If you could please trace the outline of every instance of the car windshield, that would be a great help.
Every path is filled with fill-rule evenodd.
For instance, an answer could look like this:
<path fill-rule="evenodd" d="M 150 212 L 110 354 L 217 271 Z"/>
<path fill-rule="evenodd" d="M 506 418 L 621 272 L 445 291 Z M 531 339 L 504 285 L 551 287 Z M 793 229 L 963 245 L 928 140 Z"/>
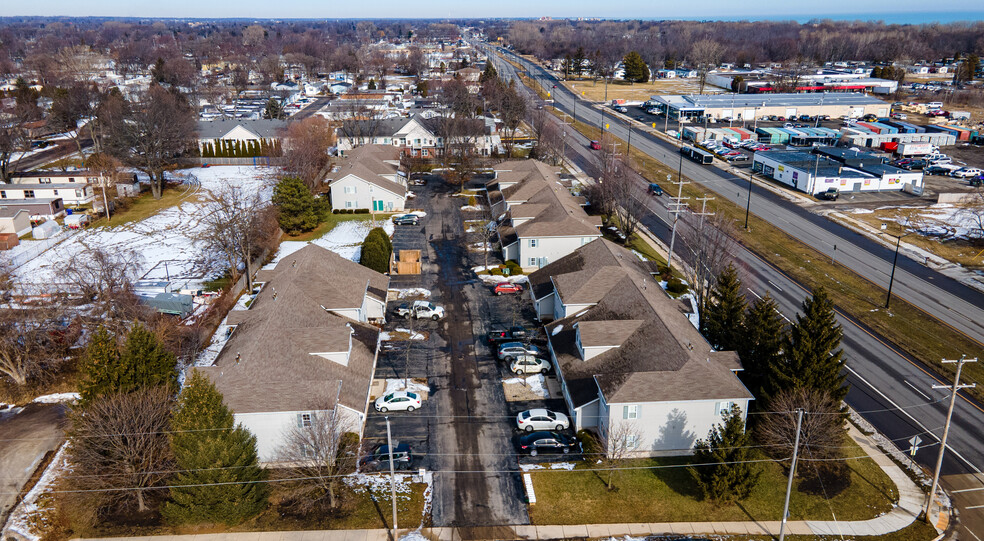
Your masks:
<path fill-rule="evenodd" d="M 393 399 L 395 395 L 391 393 L 392 394 L 385 395 L 384 397 L 384 401 L 388 401 L 386 402 L 393 400 Z"/>

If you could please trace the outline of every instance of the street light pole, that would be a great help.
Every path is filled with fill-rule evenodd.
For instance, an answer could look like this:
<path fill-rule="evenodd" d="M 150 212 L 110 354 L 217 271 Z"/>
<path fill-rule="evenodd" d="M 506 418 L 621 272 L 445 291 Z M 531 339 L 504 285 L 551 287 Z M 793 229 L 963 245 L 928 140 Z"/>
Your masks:
<path fill-rule="evenodd" d="M 397 520 L 396 487 L 394 462 L 393 453 L 394 448 L 392 442 L 389 417 L 385 417 L 387 429 L 387 443 L 389 459 L 389 465 L 391 477 L 391 490 L 392 510 L 393 532 L 393 539 L 397 538 L 398 525 Z"/>

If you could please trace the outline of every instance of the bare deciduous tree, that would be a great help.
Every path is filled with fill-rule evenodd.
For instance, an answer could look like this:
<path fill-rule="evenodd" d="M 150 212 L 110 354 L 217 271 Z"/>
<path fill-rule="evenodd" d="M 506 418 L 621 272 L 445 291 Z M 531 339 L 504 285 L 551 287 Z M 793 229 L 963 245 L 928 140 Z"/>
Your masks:
<path fill-rule="evenodd" d="M 83 409 L 74 409 L 69 416 L 71 421 L 69 454 L 74 474 L 68 477 L 73 489 L 99 491 L 88 493 L 88 504 L 103 508 L 129 509 L 135 506 L 140 513 L 148 509 L 148 496 L 160 493 L 173 468 L 173 459 L 167 439 L 172 401 L 171 391 L 161 387 L 153 387 L 126 394 L 115 394 L 94 400 Z"/>
<path fill-rule="evenodd" d="M 287 129 L 283 153 L 285 171 L 302 179 L 312 192 L 317 193 L 321 191 L 321 180 L 326 173 L 330 163 L 329 148 L 335 144 L 335 136 L 334 131 L 326 119 L 319 116 L 313 116 L 301 121 L 291 123 Z"/>
<path fill-rule="evenodd" d="M 211 251 L 222 256 L 229 265 L 231 275 L 235 278 L 239 276 L 241 264 L 246 277 L 247 292 L 252 289 L 251 265 L 254 259 L 275 235 L 275 222 L 271 223 L 267 206 L 257 191 L 250 192 L 237 186 L 229 186 L 221 191 L 210 194 L 202 221 L 202 233 L 200 239 Z"/>
<path fill-rule="evenodd" d="M 708 39 L 704 39 L 694 43 L 691 48 L 689 58 L 696 67 L 699 79 L 699 93 L 703 94 L 704 88 L 706 84 L 707 72 L 719 62 L 721 56 L 724 52 L 724 48 L 716 41 Z"/>
<path fill-rule="evenodd" d="M 984 242 L 984 187 L 978 187 L 976 192 L 973 193 L 969 201 L 959 213 L 968 220 L 974 225 L 969 236 L 977 243 Z"/>
<path fill-rule="evenodd" d="M 102 247 L 94 247 L 74 254 L 62 265 L 60 271 L 70 285 L 83 296 L 85 300 L 93 305 L 92 315 L 115 334 L 119 334 L 135 319 L 147 314 L 134 293 L 132 284 L 138 277 L 142 257 L 132 250 L 124 249 L 109 250 Z"/>
<path fill-rule="evenodd" d="M 709 293 L 717 278 L 732 260 L 735 246 L 733 221 L 721 214 L 715 214 L 708 216 L 693 216 L 686 222 L 688 226 L 681 230 L 681 237 L 692 257 L 684 267 L 684 273 L 696 300 L 700 317 L 702 317 Z"/>
<path fill-rule="evenodd" d="M 19 387 L 58 370 L 64 360 L 66 352 L 78 336 L 78 329 L 67 319 L 64 305 L 57 299 L 49 299 L 26 307 L 13 305 L 9 300 L 0 310 L 0 374 L 5 376 Z"/>
<path fill-rule="evenodd" d="M 340 474 L 353 471 L 357 463 L 358 437 L 345 432 L 345 417 L 334 408 L 329 410 L 323 409 L 312 413 L 308 426 L 295 426 L 288 429 L 284 436 L 284 442 L 278 452 L 278 459 L 293 469 L 304 480 L 296 484 L 297 502 L 310 508 L 314 508 L 326 499 L 329 511 L 338 507 L 338 490 L 341 481 Z"/>
<path fill-rule="evenodd" d="M 805 409 L 800 432 L 800 449 L 808 452 L 813 458 L 822 459 L 838 458 L 843 455 L 844 438 L 845 430 L 843 413 L 839 404 L 827 394 L 813 389 L 801 388 L 790 391 L 781 391 L 769 403 L 769 409 L 774 412 L 761 416 L 755 427 L 758 441 L 766 447 L 772 455 L 782 457 L 791 456 L 796 437 L 797 409 Z"/>
<path fill-rule="evenodd" d="M 600 447 L 599 451 L 603 454 L 599 457 L 601 469 L 607 470 L 606 487 L 611 491 L 614 487 L 614 483 L 618 468 L 638 447 L 641 441 L 641 432 L 636 424 L 624 421 L 619 421 L 600 430 L 598 439 Z"/>

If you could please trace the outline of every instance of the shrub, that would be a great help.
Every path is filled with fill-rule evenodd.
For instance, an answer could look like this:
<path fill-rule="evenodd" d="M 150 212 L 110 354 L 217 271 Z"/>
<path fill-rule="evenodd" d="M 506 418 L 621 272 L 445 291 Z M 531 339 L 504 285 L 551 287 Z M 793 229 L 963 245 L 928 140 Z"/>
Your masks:
<path fill-rule="evenodd" d="M 505 262 L 505 266 L 509 271 L 509 275 L 520 275 L 524 274 L 522 268 L 518 262 L 511 260 Z"/>
<path fill-rule="evenodd" d="M 681 295 L 686 293 L 689 289 L 687 285 L 683 283 L 679 278 L 671 277 L 667 284 L 666 291 L 673 295 Z"/>
<path fill-rule="evenodd" d="M 502 276 L 504 271 L 500 268 L 493 268 L 488 270 L 488 274 L 498 276 Z"/>
<path fill-rule="evenodd" d="M 377 239 L 387 248 L 387 258 L 391 252 L 392 254 L 393 248 L 392 243 L 388 235 L 382 227 L 376 227 L 371 230 L 366 237 L 367 241 L 371 236 Z"/>
<path fill-rule="evenodd" d="M 360 264 L 366 267 L 381 273 L 388 273 L 389 259 L 389 253 L 386 247 L 378 237 L 368 235 L 362 245 L 360 260 Z"/>
<path fill-rule="evenodd" d="M 473 195 L 468 197 L 468 205 L 472 206 L 476 206 L 477 202 L 476 197 Z"/>
<path fill-rule="evenodd" d="M 580 442 L 584 456 L 588 457 L 601 454 L 601 446 L 594 434 L 586 430 L 582 429 L 576 433 L 576 437 Z"/>
<path fill-rule="evenodd" d="M 354 213 L 357 214 L 369 214 L 370 212 L 371 211 L 367 208 L 362 208 L 358 209 L 355 209 Z"/>
<path fill-rule="evenodd" d="M 332 209 L 332 214 L 339 214 L 340 210 L 338 209 Z"/>
<path fill-rule="evenodd" d="M 323 209 L 322 204 L 318 202 L 303 181 L 296 177 L 288 177 L 281 180 L 275 187 L 272 201 L 279 208 L 278 221 L 282 229 L 289 234 L 293 235 L 316 228 L 323 218 Z"/>

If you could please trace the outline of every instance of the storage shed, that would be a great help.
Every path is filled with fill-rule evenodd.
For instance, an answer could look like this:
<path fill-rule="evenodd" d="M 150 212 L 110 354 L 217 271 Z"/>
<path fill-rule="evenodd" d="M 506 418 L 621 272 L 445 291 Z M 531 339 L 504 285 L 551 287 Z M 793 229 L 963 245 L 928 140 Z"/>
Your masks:
<path fill-rule="evenodd" d="M 33 228 L 32 233 L 34 239 L 41 240 L 51 238 L 57 235 L 62 231 L 62 227 L 58 223 L 53 220 L 48 220 Z"/>

